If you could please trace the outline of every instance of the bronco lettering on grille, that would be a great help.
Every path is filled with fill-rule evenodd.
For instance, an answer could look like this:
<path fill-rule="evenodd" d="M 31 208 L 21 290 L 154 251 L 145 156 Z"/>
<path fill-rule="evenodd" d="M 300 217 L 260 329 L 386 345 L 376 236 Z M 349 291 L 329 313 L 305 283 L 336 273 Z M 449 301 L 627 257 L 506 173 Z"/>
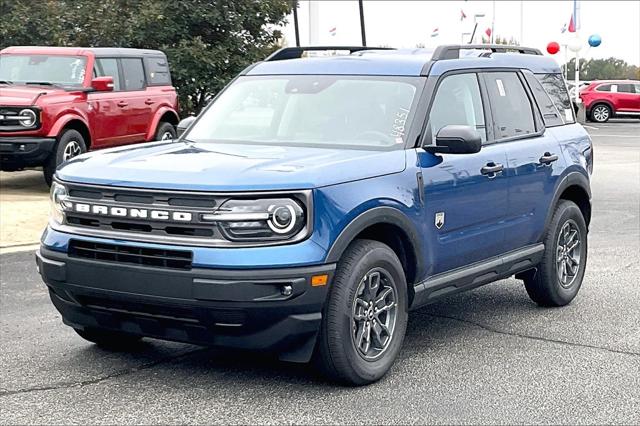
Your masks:
<path fill-rule="evenodd" d="M 160 210 L 150 209 L 131 208 L 119 207 L 81 203 L 67 203 L 67 209 L 80 213 L 85 213 L 104 216 L 108 216 L 134 218 L 149 218 L 157 220 L 168 220 L 184 222 L 192 222 L 193 214 L 189 212 Z"/>

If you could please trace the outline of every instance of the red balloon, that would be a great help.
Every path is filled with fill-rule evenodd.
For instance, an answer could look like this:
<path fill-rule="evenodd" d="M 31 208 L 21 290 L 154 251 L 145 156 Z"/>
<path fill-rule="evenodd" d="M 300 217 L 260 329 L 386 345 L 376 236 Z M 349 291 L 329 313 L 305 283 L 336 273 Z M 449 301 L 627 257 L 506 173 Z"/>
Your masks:
<path fill-rule="evenodd" d="M 560 45 L 556 42 L 550 42 L 547 46 L 547 52 L 552 55 L 558 53 L 560 49 Z"/>

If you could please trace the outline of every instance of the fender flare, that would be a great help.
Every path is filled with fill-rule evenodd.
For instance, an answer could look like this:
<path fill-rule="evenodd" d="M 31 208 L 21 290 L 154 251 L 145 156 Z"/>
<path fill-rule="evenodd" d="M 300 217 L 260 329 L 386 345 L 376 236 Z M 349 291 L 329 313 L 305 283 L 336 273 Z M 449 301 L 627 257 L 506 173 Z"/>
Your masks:
<path fill-rule="evenodd" d="M 402 212 L 395 208 L 383 206 L 373 208 L 362 213 L 350 222 L 342 231 L 331 246 L 326 257 L 326 263 L 334 263 L 338 261 L 348 246 L 355 238 L 358 234 L 368 227 L 377 224 L 389 224 L 397 226 L 403 230 L 407 236 L 413 248 L 417 263 L 416 268 L 416 275 L 420 277 L 423 270 L 424 260 L 424 256 L 420 240 L 419 235 L 413 223 Z"/>
<path fill-rule="evenodd" d="M 161 118 L 166 112 L 170 112 L 176 119 L 176 121 L 179 121 L 179 117 L 176 112 L 172 108 L 165 106 L 158 108 L 151 122 L 149 129 L 145 138 L 146 141 L 150 141 L 154 139 L 157 129 L 159 123 Z"/>
<path fill-rule="evenodd" d="M 550 208 L 547 213 L 543 229 L 546 230 L 550 222 L 555 211 L 555 208 L 563 192 L 568 188 L 572 186 L 577 186 L 584 190 L 588 197 L 590 203 L 591 201 L 592 195 L 588 178 L 583 174 L 573 170 L 563 177 L 556 188 Z"/>
<path fill-rule="evenodd" d="M 58 118 L 55 122 L 51 127 L 47 133 L 47 137 L 53 137 L 57 139 L 59 135 L 61 130 L 71 121 L 76 120 L 82 122 L 85 127 L 86 127 L 91 139 L 90 141 L 85 141 L 92 145 L 92 143 L 94 140 L 91 128 L 88 124 L 86 119 L 80 115 L 67 113 Z"/>

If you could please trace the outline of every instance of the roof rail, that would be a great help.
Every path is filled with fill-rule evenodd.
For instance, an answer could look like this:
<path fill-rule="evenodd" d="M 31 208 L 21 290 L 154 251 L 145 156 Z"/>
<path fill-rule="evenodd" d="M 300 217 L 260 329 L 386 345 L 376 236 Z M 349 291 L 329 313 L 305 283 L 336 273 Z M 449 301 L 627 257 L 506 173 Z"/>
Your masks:
<path fill-rule="evenodd" d="M 539 49 L 526 47 L 508 45 L 492 44 L 465 44 L 461 45 L 444 45 L 437 47 L 432 56 L 432 60 L 457 59 L 460 57 L 460 50 L 472 50 L 476 49 L 481 50 L 489 50 L 493 53 L 507 53 L 511 52 L 515 53 L 535 55 L 543 55 Z"/>
<path fill-rule="evenodd" d="M 358 46 L 308 46 L 306 47 L 288 47 L 282 48 L 273 53 L 264 60 L 267 61 L 273 61 L 293 59 L 301 58 L 304 52 L 309 51 L 348 51 L 351 53 L 367 50 L 391 50 L 394 48 Z"/>

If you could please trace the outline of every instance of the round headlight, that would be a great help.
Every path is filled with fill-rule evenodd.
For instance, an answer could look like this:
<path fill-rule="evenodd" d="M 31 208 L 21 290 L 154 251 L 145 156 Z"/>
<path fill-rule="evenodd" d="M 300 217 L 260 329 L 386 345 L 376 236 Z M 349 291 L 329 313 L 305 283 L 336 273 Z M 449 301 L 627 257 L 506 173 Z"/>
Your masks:
<path fill-rule="evenodd" d="M 24 109 L 19 112 L 19 120 L 20 124 L 24 127 L 33 127 L 36 122 L 37 118 L 36 114 L 33 110 L 29 109 Z"/>
<path fill-rule="evenodd" d="M 268 223 L 269 227 L 275 232 L 279 234 L 283 234 L 292 230 L 296 223 L 296 212 L 293 206 L 289 204 L 285 205 L 275 206 L 270 206 L 271 217 Z"/>

